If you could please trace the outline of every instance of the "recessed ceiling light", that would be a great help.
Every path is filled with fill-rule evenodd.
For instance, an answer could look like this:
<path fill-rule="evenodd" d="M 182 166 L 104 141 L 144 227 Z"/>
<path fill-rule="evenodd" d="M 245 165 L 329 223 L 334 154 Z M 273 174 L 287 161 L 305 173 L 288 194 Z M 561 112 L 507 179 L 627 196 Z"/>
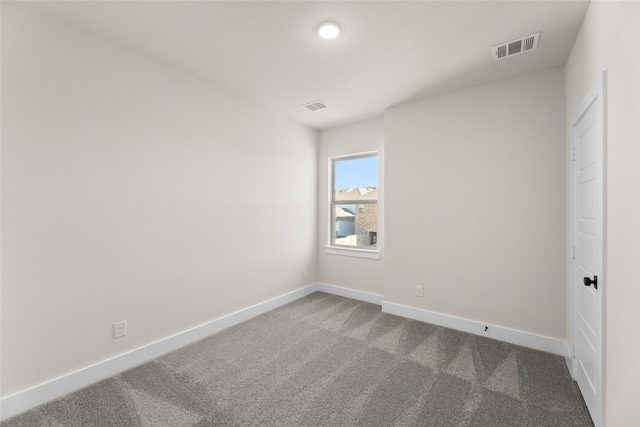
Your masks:
<path fill-rule="evenodd" d="M 318 32 L 321 37 L 325 39 L 333 39 L 338 36 L 340 32 L 340 28 L 338 24 L 334 22 L 325 22 L 319 26 Z"/>

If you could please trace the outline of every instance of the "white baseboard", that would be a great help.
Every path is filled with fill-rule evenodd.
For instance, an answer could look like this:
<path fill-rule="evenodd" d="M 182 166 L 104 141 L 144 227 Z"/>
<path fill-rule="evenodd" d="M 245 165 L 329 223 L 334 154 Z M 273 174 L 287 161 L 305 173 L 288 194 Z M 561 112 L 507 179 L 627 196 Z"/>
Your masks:
<path fill-rule="evenodd" d="M 565 341 L 564 352 L 564 356 L 567 367 L 570 373 L 572 378 L 575 380 L 575 374 L 574 369 L 572 345 L 570 343 L 566 342 Z"/>
<path fill-rule="evenodd" d="M 353 299 L 362 301 L 378 305 L 382 305 L 384 297 L 381 295 L 351 289 L 328 284 L 322 283 L 316 283 L 316 290 L 322 292 L 328 293 Z"/>
<path fill-rule="evenodd" d="M 490 324 L 430 311 L 402 305 L 385 301 L 382 302 L 382 311 L 390 314 L 425 322 L 477 335 L 484 336 L 518 345 L 559 355 L 564 355 L 565 347 L 565 342 L 562 340 Z"/>
<path fill-rule="evenodd" d="M 317 284 L 313 284 L 288 293 L 217 319 L 150 344 L 65 375 L 4 398 L 0 402 L 0 420 L 4 420 L 52 400 L 151 360 L 177 349 L 205 338 L 210 335 L 296 300 L 317 291 Z"/>

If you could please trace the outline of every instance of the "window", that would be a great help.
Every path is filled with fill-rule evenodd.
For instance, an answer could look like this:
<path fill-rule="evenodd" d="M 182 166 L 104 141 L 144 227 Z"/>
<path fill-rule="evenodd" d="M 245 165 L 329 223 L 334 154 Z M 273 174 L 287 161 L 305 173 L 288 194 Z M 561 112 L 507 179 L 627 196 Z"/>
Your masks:
<path fill-rule="evenodd" d="M 331 212 L 331 230 L 330 245 L 332 246 L 356 249 L 377 250 L 378 236 L 378 160 L 376 152 L 365 154 L 334 158 L 330 162 L 332 179 L 331 200 L 330 208 Z"/>

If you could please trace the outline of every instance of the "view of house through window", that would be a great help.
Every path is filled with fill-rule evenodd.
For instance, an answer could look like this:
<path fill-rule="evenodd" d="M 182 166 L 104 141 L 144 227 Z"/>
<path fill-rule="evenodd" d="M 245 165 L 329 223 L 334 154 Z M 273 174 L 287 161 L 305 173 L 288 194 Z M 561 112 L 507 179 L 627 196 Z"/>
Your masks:
<path fill-rule="evenodd" d="M 378 161 L 376 153 L 349 157 L 343 157 L 332 160 L 333 187 L 331 208 L 332 216 L 332 245 L 357 247 L 373 249 L 377 248 L 378 202 Z"/>

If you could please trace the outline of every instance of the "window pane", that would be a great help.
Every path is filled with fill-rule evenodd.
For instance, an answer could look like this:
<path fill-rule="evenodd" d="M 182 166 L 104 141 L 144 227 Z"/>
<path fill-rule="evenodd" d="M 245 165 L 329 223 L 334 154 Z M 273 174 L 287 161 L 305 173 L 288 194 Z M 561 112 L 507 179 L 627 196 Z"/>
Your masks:
<path fill-rule="evenodd" d="M 339 160 L 334 160 L 334 180 L 335 200 L 357 200 L 372 199 L 377 200 L 377 188 L 378 184 L 377 175 L 378 169 L 377 160 L 377 156 L 371 156 L 358 158 Z"/>
<path fill-rule="evenodd" d="M 378 169 L 377 154 L 348 158 L 334 159 L 332 163 L 333 184 L 332 217 L 334 232 L 331 243 L 337 245 L 373 249 L 377 249 L 377 231 Z"/>
<path fill-rule="evenodd" d="M 335 219 L 335 244 L 357 247 L 377 248 L 377 203 L 364 203 L 362 204 L 335 204 L 334 221 Z"/>

